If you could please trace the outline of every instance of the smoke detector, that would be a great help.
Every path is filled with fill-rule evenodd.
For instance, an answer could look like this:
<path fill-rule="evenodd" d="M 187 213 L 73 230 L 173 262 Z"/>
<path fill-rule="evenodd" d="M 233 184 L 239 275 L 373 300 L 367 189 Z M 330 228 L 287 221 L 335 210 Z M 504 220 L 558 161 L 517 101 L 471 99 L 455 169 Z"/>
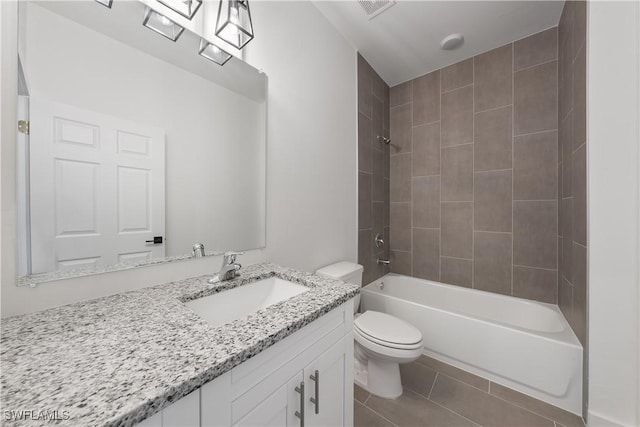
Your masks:
<path fill-rule="evenodd" d="M 358 2 L 364 10 L 369 20 L 374 18 L 386 10 L 396 4 L 395 0 L 358 0 Z"/>
<path fill-rule="evenodd" d="M 441 41 L 440 45 L 441 49 L 446 50 L 453 50 L 459 48 L 464 42 L 464 36 L 459 33 L 455 33 L 447 36 Z"/>

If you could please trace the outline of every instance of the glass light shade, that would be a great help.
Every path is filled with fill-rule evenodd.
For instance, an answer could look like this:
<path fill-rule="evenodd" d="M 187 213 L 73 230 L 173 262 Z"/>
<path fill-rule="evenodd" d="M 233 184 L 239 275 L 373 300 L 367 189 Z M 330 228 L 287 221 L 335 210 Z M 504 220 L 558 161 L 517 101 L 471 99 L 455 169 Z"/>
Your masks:
<path fill-rule="evenodd" d="M 218 46 L 203 39 L 200 40 L 199 54 L 205 58 L 216 63 L 217 64 L 223 66 L 232 56 L 232 55 L 218 47 Z"/>
<path fill-rule="evenodd" d="M 97 2 L 102 5 L 108 7 L 106 8 L 111 8 L 113 1 L 114 0 L 94 0 Z"/>
<path fill-rule="evenodd" d="M 173 41 L 177 40 L 183 32 L 184 28 L 178 25 L 163 15 L 154 11 L 148 7 L 146 7 L 143 23 L 144 26 Z"/>
<path fill-rule="evenodd" d="M 202 0 L 157 0 L 162 4 L 167 7 L 179 14 L 190 20 L 193 18 L 199 9 L 202 3 Z"/>
<path fill-rule="evenodd" d="M 222 39 L 237 48 L 242 49 L 254 36 L 249 6 L 248 0 L 220 0 L 218 15 L 215 34 Z"/>

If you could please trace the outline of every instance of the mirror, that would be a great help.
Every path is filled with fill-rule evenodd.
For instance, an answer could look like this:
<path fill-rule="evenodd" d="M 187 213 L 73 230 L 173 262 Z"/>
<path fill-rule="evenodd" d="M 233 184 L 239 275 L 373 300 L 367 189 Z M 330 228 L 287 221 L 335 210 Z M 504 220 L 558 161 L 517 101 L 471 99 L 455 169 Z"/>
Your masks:
<path fill-rule="evenodd" d="M 64 1 L 20 2 L 19 58 L 21 75 L 19 105 L 20 119 L 29 122 L 29 133 L 18 133 L 19 275 L 46 280 L 191 257 L 194 243 L 203 243 L 207 254 L 229 250 L 243 250 L 265 247 L 265 225 L 266 76 L 234 56 L 222 67 L 198 55 L 200 37 L 185 30 L 176 43 L 142 26 L 146 6 L 139 2 L 115 0 L 110 9 L 95 1 Z"/>

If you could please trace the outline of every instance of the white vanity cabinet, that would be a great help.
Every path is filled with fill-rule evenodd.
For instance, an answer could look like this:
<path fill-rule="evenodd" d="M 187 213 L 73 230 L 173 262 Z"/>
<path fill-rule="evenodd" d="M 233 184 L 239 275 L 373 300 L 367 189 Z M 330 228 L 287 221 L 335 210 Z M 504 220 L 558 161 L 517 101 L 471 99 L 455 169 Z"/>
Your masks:
<path fill-rule="evenodd" d="M 165 427 L 190 425 L 209 426 L 353 426 L 353 300 L 350 300 L 298 331 L 212 381 L 140 424 L 140 426 L 161 426 Z M 199 420 L 193 420 L 193 405 L 186 404 L 195 394 L 199 399 Z M 174 417 L 177 412 L 182 412 L 182 419 Z"/>

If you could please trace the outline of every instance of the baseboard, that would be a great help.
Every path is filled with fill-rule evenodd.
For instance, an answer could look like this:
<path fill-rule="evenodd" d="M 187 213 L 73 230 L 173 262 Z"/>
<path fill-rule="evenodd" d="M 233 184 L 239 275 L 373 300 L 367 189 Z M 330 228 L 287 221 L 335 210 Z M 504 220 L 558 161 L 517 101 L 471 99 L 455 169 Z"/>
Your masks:
<path fill-rule="evenodd" d="M 588 412 L 587 427 L 618 427 L 623 425 L 606 418 L 601 415 L 595 413 L 591 411 Z"/>

